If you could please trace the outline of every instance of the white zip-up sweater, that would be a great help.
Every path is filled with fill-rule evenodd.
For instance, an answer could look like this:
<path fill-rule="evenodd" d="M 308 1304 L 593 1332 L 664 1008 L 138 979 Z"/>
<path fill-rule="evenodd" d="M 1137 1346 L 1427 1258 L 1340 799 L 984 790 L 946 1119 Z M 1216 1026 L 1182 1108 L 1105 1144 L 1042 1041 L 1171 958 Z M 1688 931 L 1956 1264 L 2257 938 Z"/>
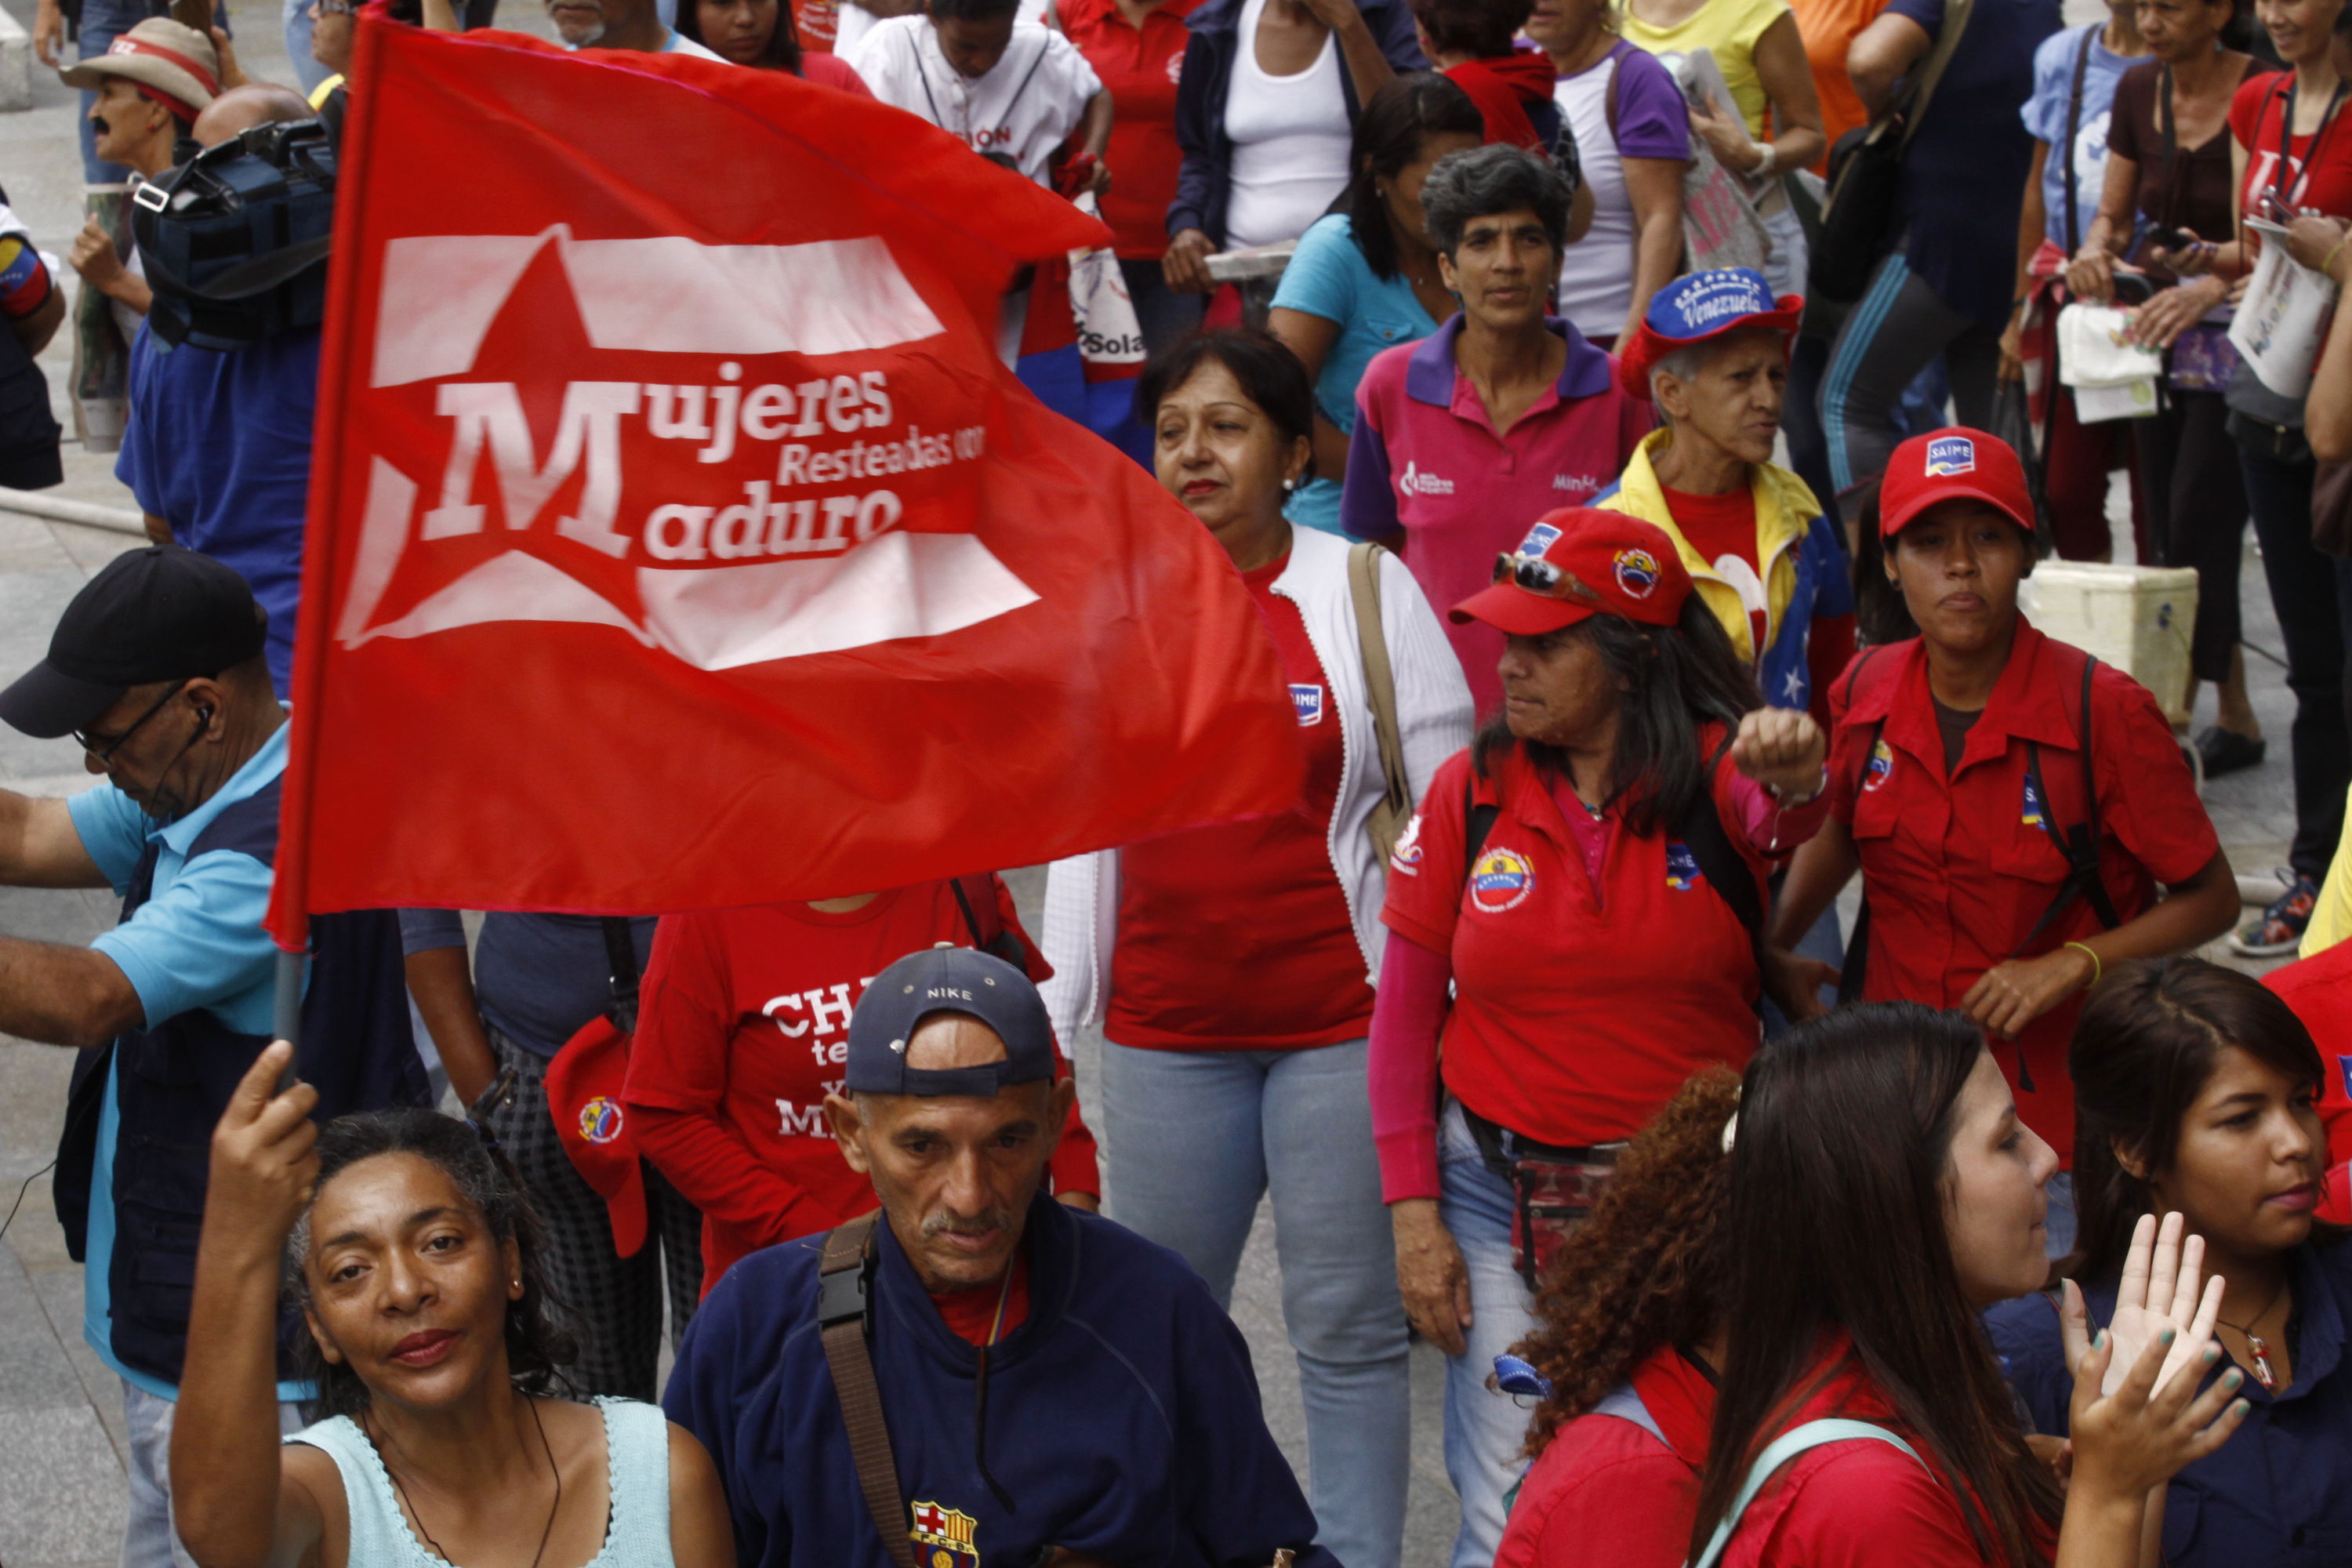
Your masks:
<path fill-rule="evenodd" d="M 1375 855 L 1365 826 L 1385 790 L 1348 577 L 1349 541 L 1313 530 L 1295 526 L 1289 561 L 1271 589 L 1296 603 L 1339 720 L 1343 762 L 1327 841 L 1332 869 L 1347 902 L 1370 981 L 1375 984 L 1383 939 L 1379 920 L 1387 870 Z M 1440 764 L 1468 743 L 1472 731 L 1473 700 L 1450 643 L 1415 580 L 1394 555 L 1379 560 L 1381 620 L 1396 690 L 1399 729 L 1412 798 L 1418 805 Z M 1119 895 L 1118 850 L 1108 850 L 1057 861 L 1050 868 L 1042 941 L 1055 976 L 1042 988 L 1058 1038 L 1068 1043 L 1083 1025 L 1102 1019 L 1108 1005 Z"/>

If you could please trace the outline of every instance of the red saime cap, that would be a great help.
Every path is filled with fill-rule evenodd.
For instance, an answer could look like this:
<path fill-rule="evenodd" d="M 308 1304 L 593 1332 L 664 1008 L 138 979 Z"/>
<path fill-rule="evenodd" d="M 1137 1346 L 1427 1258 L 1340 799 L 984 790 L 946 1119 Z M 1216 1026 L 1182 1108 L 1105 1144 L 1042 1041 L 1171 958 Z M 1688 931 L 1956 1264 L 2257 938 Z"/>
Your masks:
<path fill-rule="evenodd" d="M 564 1151 L 585 1183 L 606 1201 L 615 1254 L 630 1258 L 642 1247 L 647 1231 L 647 1210 L 638 1152 L 629 1131 L 621 1098 L 631 1038 L 602 1015 L 583 1027 L 551 1061 L 543 1080 L 550 1110 Z"/>
<path fill-rule="evenodd" d="M 1676 623 L 1693 585 L 1674 544 L 1661 528 L 1624 512 L 1571 507 L 1549 512 L 1538 521 L 1515 551 L 1498 556 L 1493 584 L 1450 609 L 1454 623 L 1482 622 L 1511 635 L 1540 636 L 1603 614 L 1646 625 L 1669 627 Z"/>
<path fill-rule="evenodd" d="M 1932 506 L 1955 499 L 1975 500 L 1998 510 L 2029 535 L 2035 533 L 2033 503 L 2020 458 L 2006 442 L 1985 432 L 1963 427 L 1948 427 L 1907 439 L 1896 447 L 1883 476 L 1880 495 L 1880 531 L 1888 540 Z"/>

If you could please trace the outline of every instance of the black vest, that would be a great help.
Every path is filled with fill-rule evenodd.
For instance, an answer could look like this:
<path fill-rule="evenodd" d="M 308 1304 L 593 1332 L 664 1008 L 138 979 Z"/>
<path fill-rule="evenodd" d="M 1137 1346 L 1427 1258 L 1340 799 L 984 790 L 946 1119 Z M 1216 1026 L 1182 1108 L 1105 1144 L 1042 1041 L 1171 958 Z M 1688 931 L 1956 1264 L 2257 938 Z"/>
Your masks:
<path fill-rule="evenodd" d="M 149 1028 L 126 1032 L 102 1050 L 83 1053 L 76 1068 L 52 1191 L 72 1258 L 84 1259 L 99 1127 L 110 1067 L 119 1061 L 118 1125 L 111 1181 L 115 1236 L 108 1273 L 113 1353 L 124 1365 L 176 1385 L 180 1381 L 208 1171 L 210 1137 L 236 1087 L 270 1037 L 231 1030 L 208 1010 L 193 1009 Z M 313 916 L 310 976 L 304 998 L 295 1070 L 319 1091 L 318 1121 L 358 1110 L 427 1104 L 428 1087 L 411 1029 L 397 916 L 387 910 Z M 239 852 L 273 866 L 278 829 L 279 781 L 225 808 L 190 845 L 187 861 L 211 852 Z M 159 846 L 151 840 L 125 894 L 121 918 L 127 921 L 151 894 Z"/>

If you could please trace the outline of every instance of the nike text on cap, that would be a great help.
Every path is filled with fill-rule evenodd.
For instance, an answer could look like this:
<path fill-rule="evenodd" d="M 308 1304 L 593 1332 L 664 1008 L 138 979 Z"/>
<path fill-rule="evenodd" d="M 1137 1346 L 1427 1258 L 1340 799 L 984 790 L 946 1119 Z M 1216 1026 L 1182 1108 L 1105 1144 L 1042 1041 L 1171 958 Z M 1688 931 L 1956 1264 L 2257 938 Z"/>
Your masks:
<path fill-rule="evenodd" d="M 1052 1027 L 1041 995 L 1025 974 L 1004 961 L 972 949 L 944 947 L 913 952 L 894 962 L 871 983 L 855 1010 L 848 1032 L 845 1089 L 851 1093 L 993 1097 L 1007 1087 L 1055 1078 L 1055 1057 Z M 1007 1054 L 1003 1061 L 968 1068 L 921 1069 L 907 1066 L 908 1045 L 927 1016 L 955 1012 L 974 1017 L 1002 1038 Z"/>

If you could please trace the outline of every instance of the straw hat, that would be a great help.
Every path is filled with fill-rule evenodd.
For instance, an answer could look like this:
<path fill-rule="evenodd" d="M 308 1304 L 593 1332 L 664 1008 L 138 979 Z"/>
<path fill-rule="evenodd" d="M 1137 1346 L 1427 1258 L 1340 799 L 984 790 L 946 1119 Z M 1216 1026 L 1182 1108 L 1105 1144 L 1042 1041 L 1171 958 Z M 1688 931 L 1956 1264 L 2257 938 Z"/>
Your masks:
<path fill-rule="evenodd" d="M 152 17 L 142 21 L 115 39 L 107 53 L 60 69 L 61 79 L 69 87 L 97 90 L 107 77 L 120 77 L 136 83 L 142 92 L 191 117 L 210 104 L 220 90 L 218 56 L 211 38 L 169 18 Z"/>

